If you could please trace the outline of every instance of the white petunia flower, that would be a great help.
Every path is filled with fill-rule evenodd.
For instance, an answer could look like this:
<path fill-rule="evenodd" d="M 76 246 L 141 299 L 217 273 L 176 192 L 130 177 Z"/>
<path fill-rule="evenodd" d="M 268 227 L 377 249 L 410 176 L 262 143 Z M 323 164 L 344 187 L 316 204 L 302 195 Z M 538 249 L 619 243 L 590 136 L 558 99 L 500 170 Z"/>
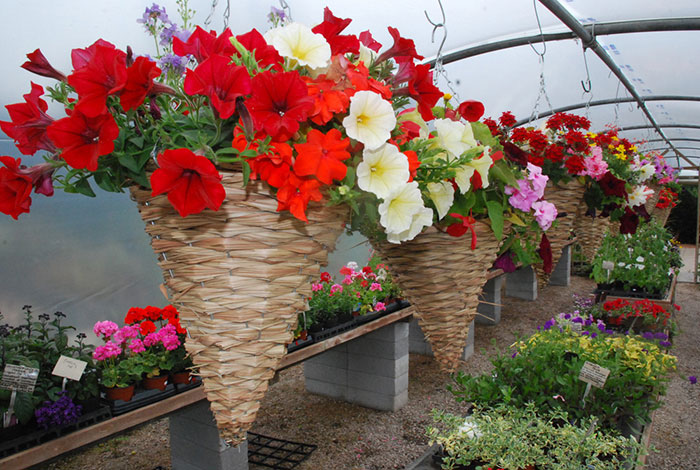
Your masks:
<path fill-rule="evenodd" d="M 627 195 L 627 205 L 630 207 L 634 207 L 645 203 L 650 196 L 654 194 L 653 190 L 643 185 L 638 186 L 634 186 L 633 192 Z"/>
<path fill-rule="evenodd" d="M 454 188 L 451 183 L 445 181 L 437 183 L 428 183 L 427 187 L 430 199 L 432 200 L 436 207 L 438 214 L 438 218 L 441 219 L 447 214 L 454 201 Z"/>
<path fill-rule="evenodd" d="M 466 125 L 462 122 L 454 121 L 450 119 L 436 119 L 434 121 L 437 134 L 435 141 L 436 146 L 446 149 L 452 157 L 457 158 L 466 151 L 478 145 L 474 137 L 471 125 Z"/>
<path fill-rule="evenodd" d="M 459 188 L 461 193 L 465 194 L 469 191 L 471 187 L 471 183 L 470 181 L 476 169 L 472 166 L 467 165 L 463 165 L 456 169 L 455 177 L 455 181 Z"/>
<path fill-rule="evenodd" d="M 296 61 L 303 66 L 307 66 L 312 69 L 317 69 L 326 67 L 330 64 L 331 52 L 330 46 L 322 35 L 314 33 L 308 26 L 298 23 L 292 23 L 270 30 L 263 35 L 266 42 L 275 48 L 281 56 L 289 58 Z"/>
<path fill-rule="evenodd" d="M 642 256 L 638 256 L 636 259 L 637 262 L 639 263 L 643 263 L 644 261 L 644 257 Z"/>
<path fill-rule="evenodd" d="M 473 167 L 480 174 L 482 182 L 482 187 L 486 189 L 489 185 L 488 174 L 489 170 L 493 163 L 493 159 L 491 157 L 489 153 L 490 148 L 486 148 L 483 154 L 480 158 L 474 159 L 466 164 Z"/>
<path fill-rule="evenodd" d="M 365 46 L 364 44 L 360 43 L 359 56 L 359 61 L 364 62 L 365 66 L 369 67 L 374 59 L 379 55 L 373 50 Z"/>
<path fill-rule="evenodd" d="M 399 152 L 398 148 L 391 144 L 385 144 L 374 150 L 365 149 L 363 152 L 363 159 L 357 167 L 357 182 L 360 189 L 371 192 L 381 198 L 386 198 L 389 193 L 395 189 L 404 185 L 408 181 L 410 174 L 407 156 Z"/>
<path fill-rule="evenodd" d="M 378 211 L 380 215 L 380 224 L 385 228 L 387 233 L 393 233 L 397 234 L 410 229 L 413 222 L 414 215 L 424 208 L 421 192 L 417 183 L 414 181 L 402 185 L 394 189 L 385 197 L 383 202 L 378 207 Z"/>
<path fill-rule="evenodd" d="M 413 217 L 409 229 L 401 232 L 387 232 L 387 240 L 391 243 L 400 243 L 404 241 L 409 241 L 413 239 L 421 232 L 424 227 L 432 225 L 433 221 L 433 212 L 430 208 L 422 207 Z"/>
<path fill-rule="evenodd" d="M 349 115 L 342 121 L 348 136 L 362 143 L 370 150 L 376 149 L 386 142 L 391 137 L 391 131 L 396 127 L 396 117 L 391 103 L 385 100 L 377 93 L 364 90 L 356 93 L 350 100 Z"/>
<path fill-rule="evenodd" d="M 644 165 L 639 169 L 640 175 L 640 181 L 643 182 L 647 181 L 650 178 L 655 174 L 655 167 L 653 164 L 649 163 Z"/>

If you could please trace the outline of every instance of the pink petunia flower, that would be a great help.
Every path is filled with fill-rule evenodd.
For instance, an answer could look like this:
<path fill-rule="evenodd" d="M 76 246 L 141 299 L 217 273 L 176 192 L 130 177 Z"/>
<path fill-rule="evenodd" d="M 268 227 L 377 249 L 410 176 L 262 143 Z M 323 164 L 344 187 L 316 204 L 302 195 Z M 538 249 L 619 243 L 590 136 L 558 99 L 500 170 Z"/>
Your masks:
<path fill-rule="evenodd" d="M 385 304 L 382 302 L 377 302 L 374 307 L 375 312 L 379 312 L 385 310 L 386 308 Z"/>

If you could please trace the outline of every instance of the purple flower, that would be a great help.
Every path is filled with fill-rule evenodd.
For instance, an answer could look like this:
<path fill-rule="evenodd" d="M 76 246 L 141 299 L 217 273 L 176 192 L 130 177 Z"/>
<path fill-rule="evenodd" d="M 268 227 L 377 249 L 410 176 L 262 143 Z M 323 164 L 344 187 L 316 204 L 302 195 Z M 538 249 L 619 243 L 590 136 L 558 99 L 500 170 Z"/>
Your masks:
<path fill-rule="evenodd" d="M 272 18 L 277 17 L 280 21 L 284 21 L 286 17 L 284 10 L 276 8 L 273 5 L 270 9 L 269 17 Z"/>
<path fill-rule="evenodd" d="M 662 332 L 658 332 L 654 334 L 654 337 L 657 339 L 665 340 L 668 339 L 668 335 Z"/>
<path fill-rule="evenodd" d="M 594 332 L 590 334 L 591 338 L 595 338 L 599 335 L 598 334 Z"/>
<path fill-rule="evenodd" d="M 662 347 L 669 347 L 673 344 L 671 342 L 667 341 L 660 341 L 659 344 Z"/>
<path fill-rule="evenodd" d="M 654 339 L 654 333 L 650 332 L 644 332 L 642 335 L 643 338 L 649 340 Z"/>
<path fill-rule="evenodd" d="M 191 33 L 186 30 L 180 30 L 177 25 L 171 24 L 163 29 L 160 34 L 160 44 L 164 46 L 170 45 L 174 37 L 176 37 L 184 42 L 188 39 Z"/>
<path fill-rule="evenodd" d="M 494 268 L 501 269 L 507 273 L 513 272 L 517 269 L 510 252 L 506 252 L 497 258 L 493 265 Z"/>
<path fill-rule="evenodd" d="M 515 352 L 510 356 L 513 358 L 515 358 L 517 356 L 518 352 L 517 351 Z"/>
<path fill-rule="evenodd" d="M 586 326 L 590 326 L 593 323 L 591 319 L 587 319 L 584 321 L 584 325 Z"/>
<path fill-rule="evenodd" d="M 697 384 L 697 377 L 695 376 L 690 376 L 688 377 L 690 384 L 694 385 Z"/>
<path fill-rule="evenodd" d="M 82 414 L 82 406 L 74 403 L 66 390 L 59 393 L 60 397 L 54 402 L 49 401 L 45 401 L 42 407 L 35 409 L 35 415 L 38 426 L 44 429 L 69 425 L 75 423 Z"/>
<path fill-rule="evenodd" d="M 544 330 L 548 330 L 553 326 L 557 323 L 556 322 L 554 319 L 550 319 L 544 324 L 543 328 Z"/>
<path fill-rule="evenodd" d="M 137 20 L 137 22 L 143 24 L 148 32 L 150 32 L 156 28 L 157 21 L 159 20 L 165 24 L 171 24 L 164 7 L 161 7 L 154 3 L 151 8 L 146 8 L 142 18 Z"/>
<path fill-rule="evenodd" d="M 604 323 L 598 323 L 597 326 L 598 330 L 602 332 L 605 332 L 606 328 Z"/>
<path fill-rule="evenodd" d="M 576 317 L 574 318 L 573 318 L 572 322 L 577 323 L 581 323 L 581 324 L 583 323 L 583 319 L 580 317 Z"/>
<path fill-rule="evenodd" d="M 189 60 L 187 57 L 180 57 L 174 54 L 168 53 L 161 58 L 158 63 L 159 67 L 163 70 L 167 78 L 176 78 L 182 75 L 185 71 L 186 65 Z"/>

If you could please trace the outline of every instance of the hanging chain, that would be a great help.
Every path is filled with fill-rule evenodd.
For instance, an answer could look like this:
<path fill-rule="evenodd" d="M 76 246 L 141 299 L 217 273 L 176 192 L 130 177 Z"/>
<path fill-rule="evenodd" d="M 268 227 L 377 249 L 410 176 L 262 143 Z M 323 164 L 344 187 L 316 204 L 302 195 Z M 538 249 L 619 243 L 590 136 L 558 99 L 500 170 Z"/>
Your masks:
<path fill-rule="evenodd" d="M 543 96 L 550 111 L 554 111 L 547 92 L 544 74 L 545 64 L 545 56 L 547 49 L 547 47 L 538 13 L 536 0 L 533 0 L 533 7 L 536 18 L 543 47 L 542 52 L 538 51 L 532 43 L 528 44 L 538 56 L 540 65 L 539 90 L 537 98 L 534 105 L 533 110 L 529 119 L 529 123 L 539 119 L 539 107 Z"/>
<path fill-rule="evenodd" d="M 209 29 L 209 28 L 218 3 L 218 0 L 212 0 L 212 4 L 211 9 L 208 15 L 204 21 L 204 23 L 205 29 Z"/>
<path fill-rule="evenodd" d="M 223 17 L 224 19 L 224 30 L 228 27 L 230 15 L 230 0 L 227 0 L 226 3 L 226 8 L 225 8 Z"/>
<path fill-rule="evenodd" d="M 279 0 L 279 3 L 283 11 L 284 11 L 286 20 L 290 23 L 293 22 L 291 15 L 291 8 L 287 3 L 285 0 Z"/>
<path fill-rule="evenodd" d="M 442 22 L 434 22 L 430 17 L 427 11 L 424 9 L 424 13 L 427 20 L 433 27 L 431 38 L 431 42 L 435 44 L 435 35 L 439 28 L 442 31 L 443 35 L 436 55 L 434 67 L 433 83 L 437 86 L 440 76 L 444 79 L 452 95 L 459 101 L 459 97 L 452 82 L 449 78 L 446 70 L 443 64 L 443 56 L 442 51 L 447 38 L 446 17 L 443 5 L 441 0 L 438 0 L 438 4 L 440 8 L 442 18 Z"/>

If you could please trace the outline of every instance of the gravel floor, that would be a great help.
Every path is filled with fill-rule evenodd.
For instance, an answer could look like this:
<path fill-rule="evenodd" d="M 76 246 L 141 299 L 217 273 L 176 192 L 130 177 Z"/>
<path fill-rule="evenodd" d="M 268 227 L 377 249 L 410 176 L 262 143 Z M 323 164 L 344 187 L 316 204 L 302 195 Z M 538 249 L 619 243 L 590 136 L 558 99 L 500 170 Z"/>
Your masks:
<path fill-rule="evenodd" d="M 316 444 L 318 448 L 309 459 L 297 468 L 304 470 L 332 469 L 357 470 L 402 469 L 419 457 L 428 447 L 423 433 L 430 422 L 430 409 L 437 408 L 458 412 L 460 408 L 445 389 L 450 377 L 439 372 L 433 361 L 426 357 L 411 354 L 410 364 L 409 403 L 397 413 L 381 412 L 309 394 L 304 390 L 303 367 L 297 366 L 282 372 L 279 379 L 268 392 L 253 431 L 284 439 Z M 692 284 L 679 284 L 676 300 L 683 308 L 679 316 L 681 332 L 675 340 L 674 351 L 679 358 L 679 374 L 673 378 L 663 406 L 655 414 L 652 432 L 652 445 L 658 450 L 648 458 L 648 468 L 656 470 L 675 470 L 700 469 L 700 384 L 693 385 L 683 376 L 700 375 L 700 345 L 696 336 L 700 323 L 700 290 Z M 475 353 L 461 368 L 473 374 L 490 370 L 489 358 L 497 351 L 510 345 L 518 334 L 527 335 L 554 314 L 572 308 L 572 293 L 589 293 L 594 286 L 591 280 L 573 276 L 570 287 L 548 287 L 540 290 L 538 301 L 530 302 L 506 298 L 501 323 L 496 326 L 477 325 Z M 38 468 L 57 470 L 79 469 L 140 470 L 170 469 L 167 418 L 151 423 L 136 430 Z"/>

